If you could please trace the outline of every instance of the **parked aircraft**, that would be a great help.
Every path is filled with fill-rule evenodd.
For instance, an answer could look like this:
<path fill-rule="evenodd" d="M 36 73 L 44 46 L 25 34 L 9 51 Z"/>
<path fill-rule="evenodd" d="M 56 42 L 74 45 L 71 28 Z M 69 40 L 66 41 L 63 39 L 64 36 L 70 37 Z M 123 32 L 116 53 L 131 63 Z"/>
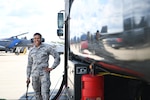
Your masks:
<path fill-rule="evenodd" d="M 7 38 L 0 39 L 0 51 L 5 51 L 6 52 L 10 51 L 15 52 L 16 47 L 28 47 L 32 46 L 32 42 L 30 38 L 29 40 L 27 39 L 25 38 L 27 37 L 19 39 L 18 36 L 21 36 L 29 33 L 27 32 L 25 33 L 24 33 L 14 36 Z"/>

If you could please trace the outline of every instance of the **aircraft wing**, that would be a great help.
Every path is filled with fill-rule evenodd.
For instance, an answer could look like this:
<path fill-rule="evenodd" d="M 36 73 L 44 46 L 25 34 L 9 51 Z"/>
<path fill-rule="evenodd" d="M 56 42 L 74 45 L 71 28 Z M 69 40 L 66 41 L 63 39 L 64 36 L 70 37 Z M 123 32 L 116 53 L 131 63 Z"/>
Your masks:
<path fill-rule="evenodd" d="M 17 47 L 30 47 L 34 44 L 30 41 L 32 40 L 28 40 L 24 39 L 20 41 L 16 46 Z"/>
<path fill-rule="evenodd" d="M 5 46 L 1 46 L 0 44 L 0 48 L 5 48 Z"/>
<path fill-rule="evenodd" d="M 0 39 L 0 42 L 9 42 L 11 40 L 4 39 Z"/>
<path fill-rule="evenodd" d="M 0 51 L 2 51 L 6 49 L 5 46 L 1 46 L 0 44 Z"/>

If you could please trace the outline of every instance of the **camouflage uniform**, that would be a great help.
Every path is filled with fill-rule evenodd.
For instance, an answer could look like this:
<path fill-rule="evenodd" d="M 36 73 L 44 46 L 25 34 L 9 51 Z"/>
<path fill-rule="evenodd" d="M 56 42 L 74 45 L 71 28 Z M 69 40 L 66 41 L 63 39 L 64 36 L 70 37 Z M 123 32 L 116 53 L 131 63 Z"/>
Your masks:
<path fill-rule="evenodd" d="M 30 51 L 28 57 L 27 74 L 27 78 L 30 78 L 30 75 L 32 75 L 32 85 L 35 92 L 35 94 L 36 100 L 49 100 L 49 91 L 50 91 L 49 89 L 51 84 L 50 81 L 50 73 L 45 71 L 44 68 L 49 67 L 49 62 L 48 64 L 49 59 L 49 55 L 52 55 L 54 58 L 54 62 L 51 68 L 54 68 L 58 66 L 60 62 L 60 57 L 58 53 L 53 49 L 52 48 L 50 45 L 42 44 L 38 47 L 36 47 L 34 46 Z"/>

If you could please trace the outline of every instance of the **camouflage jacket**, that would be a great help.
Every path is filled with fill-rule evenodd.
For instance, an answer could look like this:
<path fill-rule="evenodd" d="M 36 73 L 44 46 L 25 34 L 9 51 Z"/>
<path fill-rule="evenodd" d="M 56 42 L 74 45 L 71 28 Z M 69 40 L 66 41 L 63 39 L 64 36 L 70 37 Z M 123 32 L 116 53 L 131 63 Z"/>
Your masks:
<path fill-rule="evenodd" d="M 60 57 L 58 53 L 49 45 L 45 44 L 41 44 L 39 47 L 35 47 L 35 46 L 32 48 L 31 49 L 29 52 L 28 57 L 27 74 L 27 78 L 31 78 L 30 77 L 32 73 L 32 77 L 33 76 L 43 75 L 45 72 L 43 69 L 43 68 L 48 67 L 49 67 L 49 55 L 52 55 L 54 58 L 54 62 L 52 66 L 49 68 L 55 68 L 59 65 L 60 61 Z"/>

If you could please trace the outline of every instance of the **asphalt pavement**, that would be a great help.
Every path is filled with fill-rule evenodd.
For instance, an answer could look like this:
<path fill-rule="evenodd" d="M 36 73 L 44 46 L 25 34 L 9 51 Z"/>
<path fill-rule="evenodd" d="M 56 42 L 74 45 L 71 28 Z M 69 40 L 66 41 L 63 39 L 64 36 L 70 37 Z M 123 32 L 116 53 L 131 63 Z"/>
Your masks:
<path fill-rule="evenodd" d="M 16 99 L 16 100 L 20 98 L 21 96 L 25 94 L 27 88 L 26 87 L 26 74 L 27 58 L 27 54 L 23 55 L 18 55 L 18 56 L 12 53 L 8 53 L 0 52 L 0 99 L 5 99 L 9 100 Z M 64 57 L 65 56 L 61 55 L 61 62 L 59 66 L 51 72 L 50 76 L 51 80 L 51 85 L 50 89 L 52 90 L 55 89 L 59 89 L 59 87 L 61 83 L 62 77 L 64 70 Z M 52 56 L 50 56 L 49 65 L 51 65 L 52 64 L 54 60 Z M 30 83 L 29 87 L 28 92 L 33 92 L 32 86 Z"/>

